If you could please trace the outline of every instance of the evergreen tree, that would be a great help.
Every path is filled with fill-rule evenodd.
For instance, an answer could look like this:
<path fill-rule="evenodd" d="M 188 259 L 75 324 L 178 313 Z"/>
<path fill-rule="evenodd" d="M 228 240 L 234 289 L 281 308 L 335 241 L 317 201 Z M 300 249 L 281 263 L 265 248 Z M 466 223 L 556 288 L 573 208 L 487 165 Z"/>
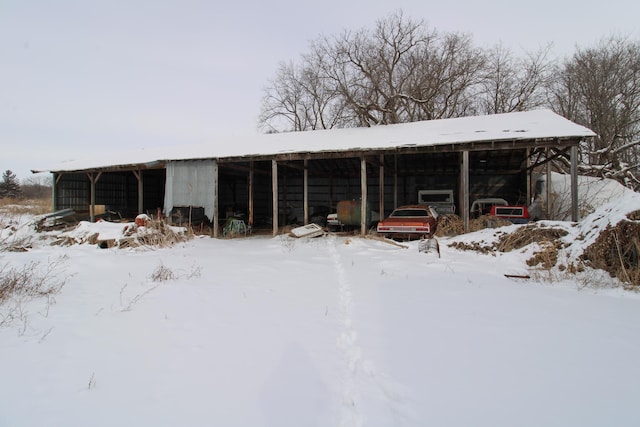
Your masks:
<path fill-rule="evenodd" d="M 10 170 L 6 170 L 2 176 L 2 180 L 0 183 L 0 198 L 20 198 L 22 195 L 21 187 L 15 174 Z"/>

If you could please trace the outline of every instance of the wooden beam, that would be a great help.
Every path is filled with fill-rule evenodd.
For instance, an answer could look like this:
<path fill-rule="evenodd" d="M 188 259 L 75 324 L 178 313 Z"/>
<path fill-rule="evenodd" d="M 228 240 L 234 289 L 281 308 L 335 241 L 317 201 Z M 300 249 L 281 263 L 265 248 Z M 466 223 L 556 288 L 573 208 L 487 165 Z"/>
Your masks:
<path fill-rule="evenodd" d="M 249 173 L 253 168 L 253 173 L 262 175 L 266 176 L 270 176 L 271 171 L 268 168 L 264 170 L 251 165 L 255 162 L 251 159 L 248 161 L 250 165 L 246 166 L 240 164 L 227 162 L 223 162 L 219 161 L 219 166 L 222 171 L 229 170 L 236 171 L 242 173 Z"/>

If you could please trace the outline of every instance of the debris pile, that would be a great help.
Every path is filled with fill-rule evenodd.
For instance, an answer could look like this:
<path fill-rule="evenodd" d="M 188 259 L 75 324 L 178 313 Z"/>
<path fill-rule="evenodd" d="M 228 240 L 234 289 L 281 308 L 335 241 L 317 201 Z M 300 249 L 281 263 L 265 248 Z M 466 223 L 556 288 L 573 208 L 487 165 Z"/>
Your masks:
<path fill-rule="evenodd" d="M 464 225 L 461 217 L 457 215 L 453 214 L 445 214 L 438 216 L 436 230 L 435 235 L 438 237 L 450 237 L 459 235 L 464 233 Z"/>
<path fill-rule="evenodd" d="M 546 270 L 553 268 L 557 264 L 559 251 L 567 245 L 561 239 L 569 234 L 563 228 L 547 227 L 543 224 L 537 223 L 532 223 L 525 226 L 519 227 L 512 232 L 498 231 L 494 236 L 498 237 L 491 245 L 484 242 L 454 242 L 448 246 L 461 250 L 471 250 L 485 254 L 494 254 L 497 252 L 509 252 L 515 250 L 521 249 L 532 244 L 538 244 L 539 250 L 534 251 L 532 257 L 525 262 L 530 267 L 539 266 Z"/>
<path fill-rule="evenodd" d="M 137 217 L 135 222 L 123 223 L 114 223 L 103 221 L 93 223 L 82 221 L 72 230 L 60 234 L 52 244 L 65 246 L 77 244 L 92 244 L 104 248 L 168 247 L 191 238 L 186 228 L 182 227 L 169 226 L 160 220 L 154 220 L 143 214 Z"/>
<path fill-rule="evenodd" d="M 517 228 L 513 233 L 505 233 L 501 235 L 496 244 L 495 249 L 500 252 L 508 252 L 513 250 L 520 249 L 531 244 L 545 242 L 559 243 L 561 238 L 569 233 L 565 230 L 560 228 L 548 227 L 541 223 L 532 223 L 525 226 Z"/>
<path fill-rule="evenodd" d="M 633 286 L 640 286 L 640 265 L 639 261 L 640 247 L 640 210 L 627 214 L 627 219 L 622 220 L 614 226 L 609 225 L 600 233 L 594 243 L 587 247 L 581 257 L 589 266 L 607 271 L 612 277 L 616 277 L 620 280 Z"/>
<path fill-rule="evenodd" d="M 452 237 L 464 234 L 464 224 L 462 218 L 455 214 L 445 214 L 439 216 L 435 235 L 438 237 Z M 495 228 L 512 225 L 512 223 L 504 218 L 488 215 L 484 215 L 477 218 L 471 219 L 469 222 L 469 231 L 472 232 L 490 228 Z"/>
<path fill-rule="evenodd" d="M 500 218 L 495 216 L 487 215 L 483 215 L 479 217 L 469 221 L 469 231 L 472 232 L 481 230 L 489 228 L 495 228 L 512 225 L 512 223 L 504 218 Z"/>

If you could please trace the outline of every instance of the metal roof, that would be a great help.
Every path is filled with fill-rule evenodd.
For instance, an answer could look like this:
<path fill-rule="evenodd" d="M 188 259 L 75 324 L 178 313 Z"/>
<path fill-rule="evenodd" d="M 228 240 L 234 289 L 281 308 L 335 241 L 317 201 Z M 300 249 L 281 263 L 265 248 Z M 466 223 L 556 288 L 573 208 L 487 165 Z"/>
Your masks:
<path fill-rule="evenodd" d="M 417 122 L 361 128 L 352 128 L 308 131 L 220 138 L 204 144 L 146 149 L 128 152 L 117 151 L 102 153 L 96 158 L 69 161 L 37 172 L 64 172 L 132 167 L 161 167 L 166 161 L 214 158 L 222 161 L 226 160 L 256 158 L 299 158 L 303 155 L 312 154 L 318 158 L 370 152 L 381 153 L 387 152 L 444 151 L 472 149 L 520 148 L 530 144 L 560 145 L 563 140 L 574 144 L 586 137 L 592 137 L 596 134 L 585 127 L 572 122 L 549 110 L 532 111 Z"/>

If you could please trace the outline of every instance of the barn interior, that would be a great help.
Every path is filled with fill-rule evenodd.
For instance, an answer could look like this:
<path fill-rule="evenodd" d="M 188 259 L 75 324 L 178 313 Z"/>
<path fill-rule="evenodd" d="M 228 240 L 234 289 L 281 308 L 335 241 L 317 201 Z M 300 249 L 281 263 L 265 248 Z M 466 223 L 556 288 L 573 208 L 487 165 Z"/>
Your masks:
<path fill-rule="evenodd" d="M 368 152 L 314 153 L 288 158 L 281 155 L 277 160 L 277 179 L 274 180 L 273 158 L 247 157 L 217 160 L 217 187 L 218 222 L 222 223 L 229 217 L 244 218 L 254 230 L 271 229 L 274 215 L 274 194 L 277 194 L 278 217 L 277 222 L 280 226 L 305 223 L 305 198 L 307 221 L 323 225 L 327 214 L 335 211 L 338 202 L 346 200 L 361 200 L 364 181 L 367 204 L 383 218 L 398 206 L 417 203 L 418 190 L 453 190 L 457 214 L 462 206 L 462 152 L 453 150 L 433 150 L 429 152 L 390 153 Z M 73 209 L 80 220 L 104 219 L 114 221 L 131 220 L 141 212 L 151 216 L 164 215 L 177 225 L 211 225 L 215 220 L 205 214 L 204 205 L 185 203 L 172 206 L 171 212 L 165 212 L 165 189 L 167 181 L 166 162 L 156 162 L 152 165 L 142 164 L 89 170 L 55 173 L 54 209 Z M 531 170 L 528 166 L 529 150 L 525 148 L 502 149 L 470 151 L 468 159 L 469 189 L 469 200 L 490 197 L 499 197 L 515 204 L 527 203 L 532 196 Z M 367 176 L 363 182 L 363 158 Z M 274 181 L 277 185 L 277 193 L 273 191 Z"/>

